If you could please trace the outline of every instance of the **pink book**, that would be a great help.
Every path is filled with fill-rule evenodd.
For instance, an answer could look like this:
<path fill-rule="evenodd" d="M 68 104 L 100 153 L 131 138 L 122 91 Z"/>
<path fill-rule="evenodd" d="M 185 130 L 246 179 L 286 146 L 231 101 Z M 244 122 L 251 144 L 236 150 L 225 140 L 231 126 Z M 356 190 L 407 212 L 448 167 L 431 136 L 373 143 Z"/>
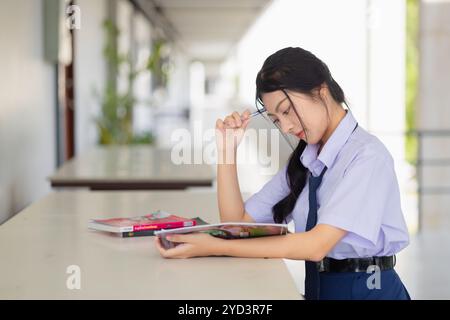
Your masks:
<path fill-rule="evenodd" d="M 196 220 L 177 216 L 163 211 L 158 211 L 143 216 L 105 219 L 94 219 L 89 221 L 88 226 L 89 229 L 116 233 L 141 231 L 148 230 L 152 230 L 169 229 L 185 227 L 194 226 L 196 225 Z"/>

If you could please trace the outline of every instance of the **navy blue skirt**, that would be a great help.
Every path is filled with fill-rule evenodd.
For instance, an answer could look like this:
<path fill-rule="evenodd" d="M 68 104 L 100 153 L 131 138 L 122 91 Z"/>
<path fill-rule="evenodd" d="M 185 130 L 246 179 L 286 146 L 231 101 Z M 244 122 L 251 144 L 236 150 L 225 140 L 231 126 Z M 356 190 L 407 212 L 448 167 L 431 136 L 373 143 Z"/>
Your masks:
<path fill-rule="evenodd" d="M 373 274 L 362 272 L 336 273 L 320 273 L 320 300 L 411 300 L 408 292 L 395 270 L 391 270 L 380 271 L 379 279 L 380 281 L 375 284 L 373 277 L 369 279 Z"/>

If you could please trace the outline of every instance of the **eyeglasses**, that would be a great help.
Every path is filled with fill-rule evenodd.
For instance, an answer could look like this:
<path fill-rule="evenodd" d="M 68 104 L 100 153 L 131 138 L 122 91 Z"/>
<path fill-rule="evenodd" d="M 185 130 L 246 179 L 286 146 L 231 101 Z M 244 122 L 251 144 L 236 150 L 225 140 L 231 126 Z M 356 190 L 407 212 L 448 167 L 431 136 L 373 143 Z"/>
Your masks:
<path fill-rule="evenodd" d="M 296 150 L 294 144 L 289 138 L 282 130 L 282 129 L 279 124 L 279 122 L 276 122 L 267 115 L 267 110 L 266 108 L 261 101 L 257 98 L 256 100 L 255 98 L 255 106 L 257 110 L 255 113 L 257 112 L 262 115 L 265 120 L 273 124 L 279 131 L 282 135 L 285 140 L 292 150 Z M 291 102 L 292 104 L 292 101 L 284 90 L 282 90 L 286 95 Z"/>

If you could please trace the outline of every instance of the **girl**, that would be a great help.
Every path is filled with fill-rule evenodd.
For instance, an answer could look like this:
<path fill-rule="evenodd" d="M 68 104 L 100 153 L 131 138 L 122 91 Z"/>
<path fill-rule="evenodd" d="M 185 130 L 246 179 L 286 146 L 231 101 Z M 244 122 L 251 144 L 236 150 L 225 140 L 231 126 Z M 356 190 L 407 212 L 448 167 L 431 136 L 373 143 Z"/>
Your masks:
<path fill-rule="evenodd" d="M 205 234 L 173 235 L 170 241 L 184 243 L 172 249 L 164 250 L 156 238 L 156 244 L 162 256 L 168 258 L 185 258 L 197 256 L 222 255 L 239 257 L 280 258 L 305 260 L 305 299 L 409 299 L 409 294 L 394 269 L 396 253 L 408 245 L 409 237 L 401 209 L 399 191 L 391 155 L 381 142 L 358 125 L 350 111 L 344 108 L 345 97 L 342 89 L 332 77 L 327 66 L 310 52 L 299 48 L 285 48 L 268 57 L 256 77 L 256 99 L 283 134 L 294 135 L 299 141 L 287 165 L 260 190 L 244 203 L 239 188 L 235 161 L 225 161 L 230 159 L 235 160 L 236 149 L 249 122 L 249 111 L 242 114 L 236 112 L 217 122 L 216 127 L 223 139 L 217 139 L 219 153 L 218 176 L 218 201 L 221 221 L 266 222 L 284 223 L 294 220 L 296 233 L 280 236 L 227 241 Z"/>

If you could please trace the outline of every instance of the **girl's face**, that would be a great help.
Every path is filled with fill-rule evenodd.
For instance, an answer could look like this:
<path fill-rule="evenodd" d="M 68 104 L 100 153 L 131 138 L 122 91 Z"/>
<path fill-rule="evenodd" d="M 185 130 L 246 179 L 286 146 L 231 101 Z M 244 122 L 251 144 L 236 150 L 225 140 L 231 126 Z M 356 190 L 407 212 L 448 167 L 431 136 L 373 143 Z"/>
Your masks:
<path fill-rule="evenodd" d="M 283 133 L 294 135 L 298 138 L 303 140 L 309 144 L 315 144 L 319 143 L 327 130 L 329 118 L 327 112 L 326 106 L 320 98 L 315 99 L 308 95 L 286 90 L 286 94 L 283 91 L 278 90 L 273 92 L 263 94 L 262 99 L 268 115 L 275 124 L 280 127 Z M 287 98 L 287 94 L 291 100 Z"/>

